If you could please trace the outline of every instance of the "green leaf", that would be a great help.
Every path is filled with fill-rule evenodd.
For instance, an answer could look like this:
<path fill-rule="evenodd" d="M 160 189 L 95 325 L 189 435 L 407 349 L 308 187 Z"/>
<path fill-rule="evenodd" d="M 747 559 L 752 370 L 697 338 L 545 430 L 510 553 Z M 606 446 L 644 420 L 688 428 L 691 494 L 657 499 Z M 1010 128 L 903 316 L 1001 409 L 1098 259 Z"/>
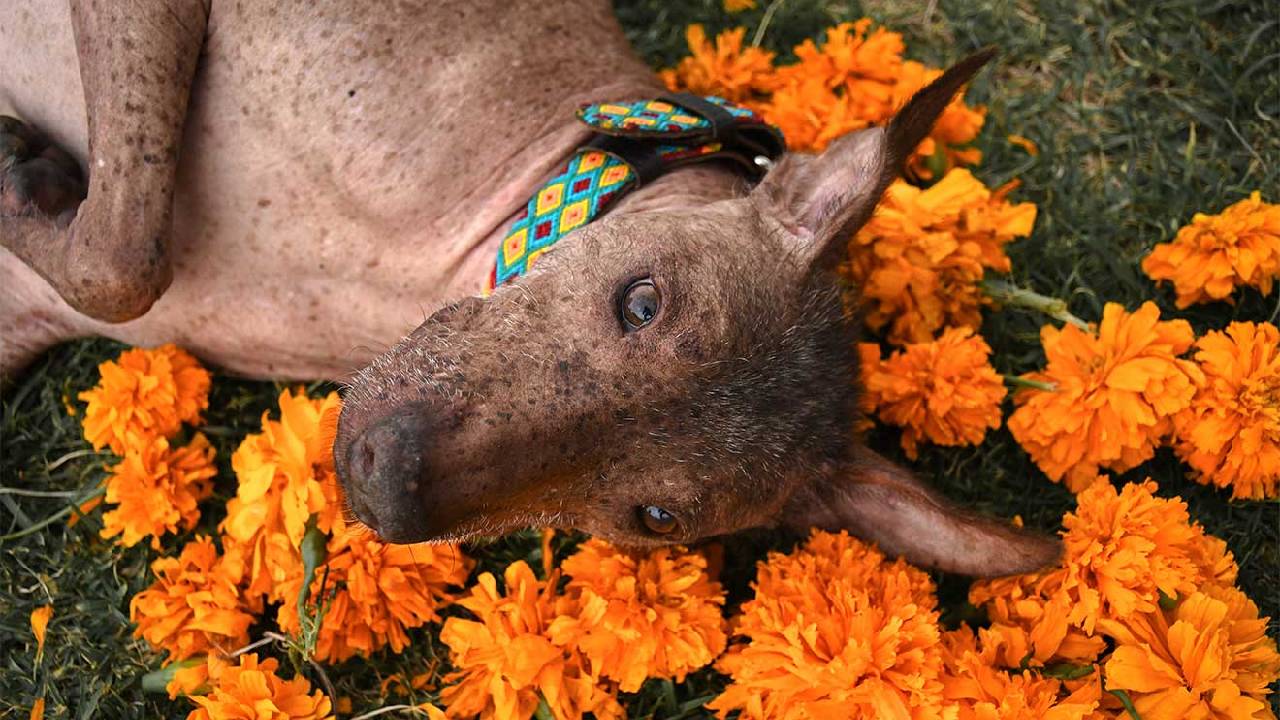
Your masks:
<path fill-rule="evenodd" d="M 938 141 L 934 154 L 928 157 L 926 161 L 926 166 L 931 173 L 934 181 L 940 180 L 945 173 L 947 162 L 946 154 L 942 143 Z"/>
<path fill-rule="evenodd" d="M 1034 656 L 1034 652 L 1032 649 L 1028 649 L 1027 653 L 1021 658 L 1017 669 L 1020 671 L 1024 671 L 1030 669 L 1030 663 Z"/>
<path fill-rule="evenodd" d="M 661 705 L 663 709 L 669 712 L 677 707 L 677 700 L 675 687 L 670 679 L 663 679 L 660 681 L 661 693 Z"/>
<path fill-rule="evenodd" d="M 556 720 L 554 715 L 546 702 L 546 700 L 540 696 L 539 699 L 539 703 L 535 711 L 534 715 L 537 720 Z"/>
<path fill-rule="evenodd" d="M 1171 610 L 1175 609 L 1178 603 L 1178 599 L 1176 595 L 1170 596 L 1161 591 L 1159 595 L 1158 603 L 1163 610 Z"/>
<path fill-rule="evenodd" d="M 1068 663 L 1060 663 L 1047 666 L 1041 671 L 1042 676 L 1063 680 L 1072 680 L 1082 678 L 1091 674 L 1094 670 L 1094 666 L 1090 664 L 1086 665 L 1079 665 Z"/>
<path fill-rule="evenodd" d="M 1106 691 L 1118 698 L 1129 715 L 1135 720 L 1142 720 L 1131 699 L 1125 690 L 1108 690 Z"/>
<path fill-rule="evenodd" d="M 692 716 L 700 710 L 709 702 L 714 699 L 717 695 L 703 695 L 686 701 L 679 706 L 678 713 L 668 720 L 681 720 Z"/>
<path fill-rule="evenodd" d="M 315 575 L 316 569 L 327 559 L 327 536 L 318 529 L 316 522 L 317 515 L 312 515 L 308 520 L 305 533 L 300 548 L 304 564 L 304 581 L 300 589 L 297 603 L 300 618 L 306 615 L 306 604 Z"/>

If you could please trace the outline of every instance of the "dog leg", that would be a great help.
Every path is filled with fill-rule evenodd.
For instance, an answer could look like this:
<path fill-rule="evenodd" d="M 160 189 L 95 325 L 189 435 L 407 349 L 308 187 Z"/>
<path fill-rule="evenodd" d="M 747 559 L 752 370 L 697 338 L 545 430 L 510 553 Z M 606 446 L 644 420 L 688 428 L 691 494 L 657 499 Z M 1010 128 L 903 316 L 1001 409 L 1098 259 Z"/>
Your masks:
<path fill-rule="evenodd" d="M 206 29 L 209 8 L 206 0 L 72 0 L 71 8 L 89 129 L 89 164 L 87 185 L 71 157 L 47 142 L 39 131 L 10 118 L 0 120 L 0 242 L 41 275 L 73 308 L 96 319 L 118 323 L 143 315 L 162 294 L 171 280 L 169 249 L 174 181 L 190 90 Z"/>

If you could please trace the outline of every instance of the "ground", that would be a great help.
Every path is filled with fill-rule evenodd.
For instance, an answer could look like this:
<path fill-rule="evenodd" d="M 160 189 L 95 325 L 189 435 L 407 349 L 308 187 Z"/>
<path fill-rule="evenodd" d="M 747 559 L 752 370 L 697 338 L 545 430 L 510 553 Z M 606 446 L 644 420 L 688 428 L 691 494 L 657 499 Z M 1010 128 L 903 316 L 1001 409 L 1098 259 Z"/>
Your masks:
<path fill-rule="evenodd" d="M 838 22 L 868 15 L 906 34 L 909 57 L 941 66 L 987 44 L 1002 50 L 997 67 L 976 81 L 968 98 L 990 108 L 978 145 L 986 158 L 977 173 L 990 187 L 1018 177 L 1025 183 L 1015 197 L 1040 206 L 1035 233 L 1010 247 L 1016 283 L 1069 300 L 1074 315 L 1096 321 L 1107 300 L 1133 307 L 1153 297 L 1167 313 L 1174 308 L 1170 290 L 1155 288 L 1139 270 L 1139 261 L 1154 243 L 1167 240 L 1198 211 L 1215 212 L 1259 189 L 1273 202 L 1280 184 L 1280 73 L 1275 72 L 1280 35 L 1274 4 L 1171 0 L 1163 3 L 984 0 L 842 3 L 787 0 L 768 26 L 763 45 L 780 52 Z M 159 659 L 131 635 L 127 599 L 151 582 L 146 567 L 157 554 L 142 545 L 126 551 L 98 538 L 96 516 L 68 528 L 64 518 L 36 528 L 101 478 L 102 459 L 89 451 L 62 401 L 96 382 L 96 365 L 122 349 L 111 341 L 87 340 L 59 346 L 36 363 L 3 397 L 0 468 L 0 535 L 36 530 L 0 544 L 0 718 L 26 717 L 36 692 L 48 694 L 50 718 L 184 717 L 190 704 L 143 693 L 139 680 Z M 1030 526 L 1052 531 L 1073 503 L 1069 492 L 1047 481 L 1004 429 L 976 448 L 927 450 L 910 466 L 959 502 L 999 516 L 1021 515 Z M 1184 469 L 1167 450 L 1121 479 L 1156 478 L 1164 495 L 1185 497 L 1194 518 L 1227 541 L 1241 567 L 1239 585 L 1273 618 L 1280 616 L 1280 508 L 1274 503 L 1237 503 L 1184 477 Z M 670 65 L 683 54 L 685 24 L 702 21 L 710 32 L 740 24 L 756 28 L 766 7 L 729 16 L 716 1 L 621 0 L 617 11 L 635 45 L 655 67 Z M 280 386 L 218 377 L 204 432 L 218 445 L 221 471 L 215 504 L 235 491 L 228 461 L 235 446 L 273 403 Z M 342 695 L 351 695 L 357 712 L 381 706 L 379 682 L 394 672 L 419 673 L 443 649 L 423 630 L 403 655 L 351 661 L 330 671 Z M 1044 317 L 1013 310 L 987 313 L 982 332 L 994 348 L 996 369 L 1006 373 L 1028 372 L 1044 362 L 1036 336 Z M 705 670 L 675 688 L 654 681 L 626 702 L 632 717 L 702 717 L 700 703 L 718 691 L 723 679 Z M 1244 291 L 1234 305 L 1216 303 L 1172 314 L 1190 320 L 1198 331 L 1223 327 L 1232 319 L 1276 322 L 1280 298 Z M 759 532 L 728 541 L 725 577 L 734 599 L 742 599 L 754 563 L 769 547 L 787 547 L 795 538 Z M 484 569 L 499 569 L 516 557 L 536 558 L 537 536 L 527 532 L 470 549 Z M 56 610 L 42 672 L 34 668 L 28 613 L 53 596 Z M 964 578 L 938 576 L 944 606 L 963 599 L 968 583 Z M 877 430 L 870 443 L 902 462 L 895 431 Z M 1034 159 L 1006 142 L 1007 134 L 1027 136 L 1042 150 Z M 217 521 L 208 513 L 202 529 Z"/>

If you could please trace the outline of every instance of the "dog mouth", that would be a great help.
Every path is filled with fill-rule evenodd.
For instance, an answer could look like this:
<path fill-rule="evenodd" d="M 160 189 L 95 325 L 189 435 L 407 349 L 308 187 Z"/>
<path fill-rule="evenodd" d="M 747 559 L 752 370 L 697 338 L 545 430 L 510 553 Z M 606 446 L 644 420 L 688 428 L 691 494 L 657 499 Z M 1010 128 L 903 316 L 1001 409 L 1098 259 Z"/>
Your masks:
<path fill-rule="evenodd" d="M 459 544 L 469 542 L 482 542 L 495 539 L 518 530 L 546 528 L 563 528 L 571 526 L 570 521 L 561 513 L 525 512 L 514 512 L 493 516 L 478 516 L 464 521 L 455 527 L 437 535 L 418 541 L 433 544 Z"/>

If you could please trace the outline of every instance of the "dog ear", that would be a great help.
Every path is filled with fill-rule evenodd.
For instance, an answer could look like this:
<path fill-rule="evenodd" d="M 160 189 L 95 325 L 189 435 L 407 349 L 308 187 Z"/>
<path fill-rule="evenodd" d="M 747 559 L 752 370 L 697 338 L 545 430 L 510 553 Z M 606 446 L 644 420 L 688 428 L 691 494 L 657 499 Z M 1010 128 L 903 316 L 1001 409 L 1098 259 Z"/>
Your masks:
<path fill-rule="evenodd" d="M 786 508 L 785 523 L 803 530 L 813 527 L 834 531 L 844 529 L 865 540 L 875 542 L 889 557 L 902 556 L 914 565 L 967 575 L 991 577 L 1029 572 L 1055 563 L 1061 555 L 1060 542 L 995 520 L 967 513 L 947 503 L 904 470 L 866 448 L 858 447 L 845 473 L 796 492 Z"/>
<path fill-rule="evenodd" d="M 831 268 L 843 258 L 845 240 L 869 218 L 885 188 L 900 175 L 903 165 L 914 149 L 929 133 L 938 117 L 958 91 L 996 53 L 988 49 L 962 60 L 913 96 L 886 127 L 877 127 L 846 135 L 832 142 L 824 152 L 818 155 L 795 153 L 785 155 L 753 192 L 753 200 L 802 242 L 811 264 Z"/>

